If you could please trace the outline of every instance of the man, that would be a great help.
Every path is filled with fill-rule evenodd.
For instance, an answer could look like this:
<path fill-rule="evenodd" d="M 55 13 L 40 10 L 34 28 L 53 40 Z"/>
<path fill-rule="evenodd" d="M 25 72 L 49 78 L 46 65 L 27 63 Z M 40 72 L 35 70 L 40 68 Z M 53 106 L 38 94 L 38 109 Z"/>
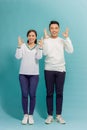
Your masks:
<path fill-rule="evenodd" d="M 56 96 L 56 119 L 59 123 L 64 124 L 66 123 L 64 119 L 63 119 L 61 115 L 62 113 L 63 96 L 63 92 L 64 86 L 65 76 L 66 72 L 65 65 L 64 51 L 68 51 L 66 52 L 71 53 L 73 52 L 73 47 L 70 38 L 68 36 L 68 28 L 63 34 L 63 35 L 65 39 L 60 38 L 58 35 L 60 30 L 60 26 L 58 22 L 56 21 L 51 21 L 49 25 L 50 36 L 48 38 L 48 36 L 45 30 L 45 38 L 43 42 L 44 42 L 43 47 L 43 53 L 45 56 L 45 68 L 44 72 L 45 76 L 46 90 L 47 94 L 46 96 L 47 110 L 48 116 L 46 120 L 45 121 L 46 124 L 50 124 L 53 120 L 53 98 L 54 90 L 55 88 Z"/>

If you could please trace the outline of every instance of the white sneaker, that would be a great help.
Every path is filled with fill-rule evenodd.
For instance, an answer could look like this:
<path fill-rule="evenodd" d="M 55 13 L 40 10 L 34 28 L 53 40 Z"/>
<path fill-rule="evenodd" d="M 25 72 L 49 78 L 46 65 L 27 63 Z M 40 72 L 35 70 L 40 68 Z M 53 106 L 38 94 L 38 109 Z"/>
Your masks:
<path fill-rule="evenodd" d="M 57 122 L 61 123 L 62 124 L 66 124 L 65 120 L 63 119 L 61 115 L 58 115 L 56 118 Z"/>
<path fill-rule="evenodd" d="M 32 124 L 30 125 L 34 124 L 34 120 L 32 115 L 29 115 L 29 124 Z"/>
<path fill-rule="evenodd" d="M 22 124 L 26 125 L 28 121 L 28 114 L 24 114 L 23 121 L 22 119 Z"/>
<path fill-rule="evenodd" d="M 48 115 L 47 119 L 45 121 L 46 124 L 49 124 L 53 122 L 53 116 L 49 115 Z"/>

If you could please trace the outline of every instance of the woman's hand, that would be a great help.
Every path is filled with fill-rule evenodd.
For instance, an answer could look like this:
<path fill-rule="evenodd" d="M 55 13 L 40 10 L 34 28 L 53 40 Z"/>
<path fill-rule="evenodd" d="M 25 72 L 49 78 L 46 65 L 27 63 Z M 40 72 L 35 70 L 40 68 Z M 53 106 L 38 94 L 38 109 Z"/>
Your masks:
<path fill-rule="evenodd" d="M 21 37 L 19 35 L 18 40 L 18 45 L 20 48 L 23 43 L 24 43 Z"/>
<path fill-rule="evenodd" d="M 38 40 L 39 47 L 42 48 L 43 48 L 43 38 L 39 39 L 41 40 Z"/>

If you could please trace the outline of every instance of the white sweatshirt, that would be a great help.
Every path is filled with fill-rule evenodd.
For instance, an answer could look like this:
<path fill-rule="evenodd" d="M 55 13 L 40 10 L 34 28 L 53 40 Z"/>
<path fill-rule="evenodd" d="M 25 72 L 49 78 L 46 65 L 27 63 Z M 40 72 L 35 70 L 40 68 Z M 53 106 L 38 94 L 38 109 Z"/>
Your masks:
<path fill-rule="evenodd" d="M 64 49 L 65 50 L 69 53 L 72 53 L 73 51 L 73 47 L 71 41 L 69 37 L 65 39 L 65 40 L 59 37 L 58 37 L 54 39 L 52 38 L 44 39 L 43 52 L 43 53 L 45 56 L 45 70 L 55 71 L 59 71 L 61 72 L 66 71 L 65 66 Z"/>
<path fill-rule="evenodd" d="M 34 48 L 30 49 L 27 44 L 23 44 L 21 47 L 16 49 L 16 53 L 15 56 L 17 59 L 21 59 L 21 62 L 19 74 L 32 75 L 38 75 L 39 73 L 39 59 L 43 58 L 42 57 L 42 49 L 39 48 L 39 45 L 36 44 Z"/>

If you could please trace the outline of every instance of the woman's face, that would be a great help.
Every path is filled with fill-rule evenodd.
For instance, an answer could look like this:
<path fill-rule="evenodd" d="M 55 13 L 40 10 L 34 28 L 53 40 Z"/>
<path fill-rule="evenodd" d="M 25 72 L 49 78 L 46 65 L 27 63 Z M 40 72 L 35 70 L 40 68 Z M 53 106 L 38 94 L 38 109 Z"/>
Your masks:
<path fill-rule="evenodd" d="M 56 24 L 51 24 L 50 27 L 50 31 L 52 38 L 56 38 L 58 36 L 59 30 L 59 26 Z"/>
<path fill-rule="evenodd" d="M 36 37 L 35 33 L 34 32 L 30 32 L 28 35 L 29 44 L 30 43 L 35 43 Z"/>

